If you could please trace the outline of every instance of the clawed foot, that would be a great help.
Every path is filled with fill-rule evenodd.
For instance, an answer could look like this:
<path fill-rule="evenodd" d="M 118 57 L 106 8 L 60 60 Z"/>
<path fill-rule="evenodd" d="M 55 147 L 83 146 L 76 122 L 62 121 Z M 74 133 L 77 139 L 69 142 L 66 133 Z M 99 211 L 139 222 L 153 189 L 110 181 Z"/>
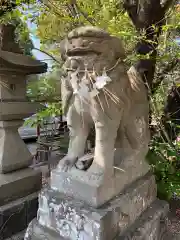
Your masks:
<path fill-rule="evenodd" d="M 59 168 L 62 172 L 66 172 L 70 170 L 75 164 L 77 162 L 78 158 L 66 156 L 62 159 L 61 159 L 58 165 L 58 170 Z"/>
<path fill-rule="evenodd" d="M 91 165 L 93 161 L 94 154 L 92 153 L 88 153 L 86 154 L 82 157 L 78 159 L 77 163 L 75 164 L 77 169 L 86 171 Z"/>

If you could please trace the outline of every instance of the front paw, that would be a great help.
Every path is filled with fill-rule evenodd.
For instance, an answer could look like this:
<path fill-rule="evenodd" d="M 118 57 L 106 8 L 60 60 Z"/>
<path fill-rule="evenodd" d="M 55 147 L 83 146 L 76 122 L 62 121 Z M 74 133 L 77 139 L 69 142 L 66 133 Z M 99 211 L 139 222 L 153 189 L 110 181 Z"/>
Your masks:
<path fill-rule="evenodd" d="M 77 169 L 81 170 L 85 170 L 86 171 L 91 165 L 93 161 L 94 153 L 88 153 L 86 154 L 80 158 L 78 160 L 75 165 Z"/>
<path fill-rule="evenodd" d="M 59 168 L 61 172 L 66 172 L 68 171 L 74 166 L 78 159 L 77 157 L 69 157 L 68 155 L 66 156 L 60 160 L 59 164 L 58 165 L 58 170 Z"/>

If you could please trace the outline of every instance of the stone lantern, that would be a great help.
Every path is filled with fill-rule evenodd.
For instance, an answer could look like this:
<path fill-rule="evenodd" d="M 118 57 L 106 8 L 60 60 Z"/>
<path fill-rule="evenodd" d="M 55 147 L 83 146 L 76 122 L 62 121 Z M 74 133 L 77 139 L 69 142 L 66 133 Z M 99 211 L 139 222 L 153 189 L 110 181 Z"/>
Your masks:
<path fill-rule="evenodd" d="M 15 40 L 15 26 L 9 24 L 7 25 L 0 25 L 0 240 L 2 240 L 11 237 L 24 230 L 32 219 L 36 216 L 38 207 L 38 193 L 41 188 L 42 182 L 41 173 L 39 170 L 35 170 L 29 167 L 32 163 L 32 156 L 18 132 L 18 128 L 22 125 L 24 121 L 23 119 L 28 117 L 35 113 L 39 109 L 40 105 L 39 103 L 28 101 L 26 94 L 26 83 L 28 75 L 45 73 L 47 70 L 47 64 L 24 55 L 19 45 Z"/>
<path fill-rule="evenodd" d="M 18 128 L 23 124 L 23 119 L 30 116 L 36 112 L 39 107 L 39 104 L 35 102 L 28 102 L 26 95 L 26 79 L 29 74 L 36 74 L 41 73 L 46 71 L 46 65 L 25 55 L 0 50 L 0 153 L 0 172 L 5 173 L 29 166 L 32 160 L 32 157 L 24 142 L 20 137 L 18 132 Z"/>

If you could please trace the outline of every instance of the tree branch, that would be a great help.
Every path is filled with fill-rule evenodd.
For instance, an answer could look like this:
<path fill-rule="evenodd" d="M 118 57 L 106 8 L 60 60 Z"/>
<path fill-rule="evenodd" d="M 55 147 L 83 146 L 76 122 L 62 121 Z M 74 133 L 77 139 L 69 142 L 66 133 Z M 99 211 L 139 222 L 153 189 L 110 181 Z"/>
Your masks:
<path fill-rule="evenodd" d="M 51 58 L 53 60 L 59 64 L 60 64 L 62 63 L 58 60 L 52 55 L 43 50 L 39 49 L 34 47 L 33 50 L 36 50 L 41 52 L 45 54 Z"/>
<path fill-rule="evenodd" d="M 52 8 L 53 10 L 53 11 L 57 16 L 62 17 L 62 16 L 59 11 L 59 10 L 56 5 L 49 0 L 41 0 L 41 3 L 46 7 L 51 10 Z"/>
<path fill-rule="evenodd" d="M 124 7 L 132 21 L 135 27 L 139 31 L 140 35 L 142 31 L 145 32 L 145 39 L 140 39 L 136 46 L 136 52 L 143 56 L 149 54 L 150 58 L 148 59 L 141 58 L 136 64 L 136 69 L 141 75 L 143 79 L 146 84 L 148 84 L 151 89 L 155 71 L 156 60 L 158 41 L 159 36 L 161 32 L 161 28 L 164 23 L 165 19 L 165 13 L 161 5 L 160 0 L 124 0 Z M 156 26 L 155 28 L 152 26 Z"/>
<path fill-rule="evenodd" d="M 90 18 L 87 13 L 83 12 L 80 8 L 76 2 L 75 4 L 76 8 L 79 12 L 91 25 L 95 26 L 95 23 L 92 21 L 95 20 L 95 19 Z"/>

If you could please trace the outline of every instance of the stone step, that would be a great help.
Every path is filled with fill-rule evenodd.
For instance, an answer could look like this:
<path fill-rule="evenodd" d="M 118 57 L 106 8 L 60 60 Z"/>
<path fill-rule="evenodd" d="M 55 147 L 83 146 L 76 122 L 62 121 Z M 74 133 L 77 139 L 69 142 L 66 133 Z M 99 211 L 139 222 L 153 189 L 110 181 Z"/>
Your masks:
<path fill-rule="evenodd" d="M 25 197 L 21 198 L 18 199 L 0 207 L 0 240 L 9 239 L 7 238 L 13 239 L 12 235 L 14 235 L 14 239 L 18 239 L 17 234 L 18 236 L 18 233 L 26 229 L 29 223 L 36 217 L 38 206 L 38 192 L 29 195 Z"/>
<path fill-rule="evenodd" d="M 4 174 L 0 174 L 0 206 L 6 205 L 7 204 L 20 198 L 22 198 L 40 190 L 41 188 L 42 182 L 41 171 L 37 169 L 35 170 L 30 168 L 26 168 L 21 170 L 10 173 Z"/>
<path fill-rule="evenodd" d="M 171 240 L 174 238 L 167 232 L 166 223 L 166 217 L 169 209 L 169 205 L 164 201 L 160 200 L 157 199 L 134 223 L 134 224 L 129 227 L 125 232 L 116 238 L 116 240 L 136 240 L 134 239 L 143 240 Z"/>
<path fill-rule="evenodd" d="M 39 206 L 37 219 L 40 225 L 59 234 L 59 236 L 67 237 L 72 240 L 77 239 L 81 235 L 85 236 L 89 240 L 99 239 L 100 240 L 109 240 L 114 238 L 118 232 L 122 232 L 140 216 L 156 198 L 156 186 L 154 177 L 150 173 L 145 176 L 134 183 L 122 193 L 103 206 L 97 209 L 86 205 L 83 202 L 64 195 L 51 189 L 46 189 L 42 190 L 39 199 Z"/>

